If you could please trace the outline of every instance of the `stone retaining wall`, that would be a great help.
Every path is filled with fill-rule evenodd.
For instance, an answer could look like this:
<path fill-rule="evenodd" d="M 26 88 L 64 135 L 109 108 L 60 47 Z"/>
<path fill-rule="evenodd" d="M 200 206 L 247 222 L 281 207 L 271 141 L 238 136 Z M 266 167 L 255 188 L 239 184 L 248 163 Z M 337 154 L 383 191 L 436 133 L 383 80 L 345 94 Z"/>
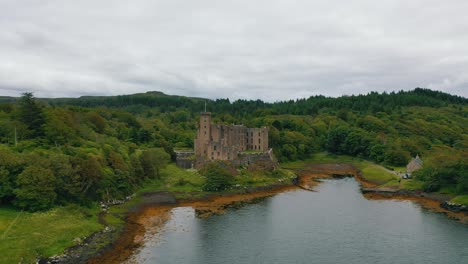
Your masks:
<path fill-rule="evenodd" d="M 186 169 L 194 168 L 195 164 L 194 155 L 195 155 L 194 151 L 175 151 L 176 155 L 176 165 L 179 167 Z"/>

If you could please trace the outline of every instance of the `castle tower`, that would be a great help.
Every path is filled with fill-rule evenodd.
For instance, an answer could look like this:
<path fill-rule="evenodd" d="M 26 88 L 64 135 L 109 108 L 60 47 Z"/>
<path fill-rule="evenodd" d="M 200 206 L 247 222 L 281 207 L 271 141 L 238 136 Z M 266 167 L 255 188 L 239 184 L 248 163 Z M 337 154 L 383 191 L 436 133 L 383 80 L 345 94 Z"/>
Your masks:
<path fill-rule="evenodd" d="M 204 142 L 209 142 L 211 138 L 211 113 L 209 112 L 202 112 L 200 117 L 199 128 L 199 138 Z"/>
<path fill-rule="evenodd" d="M 200 116 L 200 120 L 198 126 L 198 132 L 197 136 L 195 140 L 195 152 L 197 156 L 205 156 L 207 155 L 207 151 L 208 145 L 211 140 L 211 113 L 209 112 L 201 112 Z"/>

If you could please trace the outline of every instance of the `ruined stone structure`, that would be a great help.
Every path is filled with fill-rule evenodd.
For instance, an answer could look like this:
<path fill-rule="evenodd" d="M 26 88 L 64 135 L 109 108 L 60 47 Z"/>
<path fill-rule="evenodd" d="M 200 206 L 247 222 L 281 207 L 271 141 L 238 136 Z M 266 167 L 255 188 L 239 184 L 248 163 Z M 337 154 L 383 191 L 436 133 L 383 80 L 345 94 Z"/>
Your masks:
<path fill-rule="evenodd" d="M 266 157 L 272 156 L 268 143 L 268 127 L 258 128 L 248 128 L 242 125 L 231 125 L 213 124 L 211 118 L 211 112 L 202 112 L 198 126 L 197 136 L 194 143 L 197 162 L 202 162 L 210 160 L 238 161 L 233 164 L 242 163 L 238 165 L 243 165 L 243 161 L 247 162 L 250 160 L 239 154 L 247 152 L 264 153 L 268 156 Z"/>

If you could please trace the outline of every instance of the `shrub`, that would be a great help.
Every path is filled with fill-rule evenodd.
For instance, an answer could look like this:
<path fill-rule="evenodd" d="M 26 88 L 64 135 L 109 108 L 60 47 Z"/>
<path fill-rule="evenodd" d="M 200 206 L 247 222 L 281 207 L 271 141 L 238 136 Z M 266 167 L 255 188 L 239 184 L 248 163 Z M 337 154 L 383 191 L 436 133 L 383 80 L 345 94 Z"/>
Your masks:
<path fill-rule="evenodd" d="M 37 210 L 44 210 L 53 206 L 57 196 L 55 191 L 56 185 L 56 178 L 51 170 L 32 165 L 28 167 L 18 176 L 17 181 L 18 188 L 15 191 L 16 197 L 15 204 L 19 207 L 34 211 Z"/>
<path fill-rule="evenodd" d="M 203 190 L 208 191 L 222 191 L 230 188 L 233 184 L 233 175 L 222 163 L 218 162 L 210 162 L 203 168 L 200 171 L 201 174 L 206 177 L 206 181 L 203 187 Z"/>

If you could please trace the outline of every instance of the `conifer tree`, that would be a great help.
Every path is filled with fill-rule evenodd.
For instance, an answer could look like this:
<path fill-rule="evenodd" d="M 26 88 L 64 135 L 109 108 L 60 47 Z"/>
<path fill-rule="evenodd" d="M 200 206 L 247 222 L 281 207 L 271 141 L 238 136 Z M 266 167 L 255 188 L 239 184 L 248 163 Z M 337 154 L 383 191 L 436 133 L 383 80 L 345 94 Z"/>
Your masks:
<path fill-rule="evenodd" d="M 45 120 L 44 115 L 41 108 L 37 103 L 32 93 L 26 92 L 28 93 L 23 93 L 21 98 L 19 102 L 19 120 L 25 124 L 28 130 L 28 137 L 33 138 L 40 137 L 44 135 L 44 131 L 43 126 L 45 124 Z"/>

